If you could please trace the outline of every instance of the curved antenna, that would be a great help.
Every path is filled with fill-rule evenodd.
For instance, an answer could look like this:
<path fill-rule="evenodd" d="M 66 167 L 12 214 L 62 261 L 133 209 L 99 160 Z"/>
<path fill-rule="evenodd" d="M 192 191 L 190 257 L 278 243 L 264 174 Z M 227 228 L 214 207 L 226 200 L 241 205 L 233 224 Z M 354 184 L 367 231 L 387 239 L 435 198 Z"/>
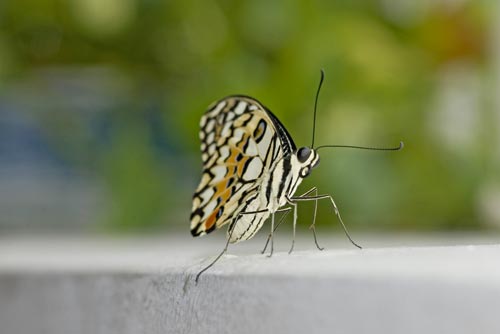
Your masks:
<path fill-rule="evenodd" d="M 388 151 L 398 151 L 404 148 L 404 144 L 401 140 L 400 143 L 398 147 L 383 148 L 373 147 L 356 146 L 350 145 L 323 145 L 316 148 L 316 151 L 323 148 L 347 148 L 362 149 L 367 150 Z"/>
<path fill-rule="evenodd" d="M 311 148 L 314 148 L 315 134 L 316 122 L 317 104 L 320 91 L 324 78 L 324 71 L 322 68 L 320 71 L 321 73 L 320 80 L 316 94 L 315 99 L 314 109 L 313 122 L 312 141 Z"/>

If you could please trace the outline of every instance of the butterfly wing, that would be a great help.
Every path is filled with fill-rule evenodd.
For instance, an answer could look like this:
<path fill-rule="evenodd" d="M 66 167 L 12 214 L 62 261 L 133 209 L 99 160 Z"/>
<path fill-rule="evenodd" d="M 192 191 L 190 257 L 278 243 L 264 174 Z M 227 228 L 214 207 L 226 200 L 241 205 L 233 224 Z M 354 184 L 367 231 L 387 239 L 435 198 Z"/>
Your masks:
<path fill-rule="evenodd" d="M 240 213 L 252 211 L 265 210 L 265 206 L 261 205 L 255 200 L 260 187 L 263 174 L 268 172 L 273 163 L 295 150 L 295 145 L 285 128 L 273 114 L 255 99 L 244 96 L 230 96 L 215 103 L 206 111 L 200 122 L 201 129 L 200 134 L 203 169 L 202 178 L 199 185 L 194 194 L 191 218 L 191 232 L 193 236 L 203 235 L 229 223 L 234 222 L 241 217 Z M 268 215 L 261 215 L 261 219 L 265 219 Z M 241 230 L 245 226 L 238 226 Z M 248 206 L 251 200 L 253 205 Z"/>

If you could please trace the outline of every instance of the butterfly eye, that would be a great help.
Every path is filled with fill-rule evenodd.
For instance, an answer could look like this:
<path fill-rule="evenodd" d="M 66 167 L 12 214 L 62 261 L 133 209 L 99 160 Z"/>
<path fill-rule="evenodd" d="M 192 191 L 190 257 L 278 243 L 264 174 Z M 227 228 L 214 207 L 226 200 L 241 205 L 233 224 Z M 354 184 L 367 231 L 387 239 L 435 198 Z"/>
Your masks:
<path fill-rule="evenodd" d="M 308 159 L 311 153 L 311 149 L 310 149 L 307 147 L 303 147 L 299 149 L 297 153 L 297 157 L 300 162 L 303 163 Z"/>

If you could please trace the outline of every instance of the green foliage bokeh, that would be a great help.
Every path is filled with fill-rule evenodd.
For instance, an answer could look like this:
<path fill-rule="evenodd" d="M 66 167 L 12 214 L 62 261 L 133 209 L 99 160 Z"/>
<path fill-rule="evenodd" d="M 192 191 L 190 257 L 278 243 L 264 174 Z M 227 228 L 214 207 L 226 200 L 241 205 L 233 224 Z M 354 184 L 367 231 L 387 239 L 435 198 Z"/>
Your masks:
<path fill-rule="evenodd" d="M 491 42 L 494 3 L 486 1 L 467 1 L 454 4 L 411 1 L 232 1 L 198 0 L 180 1 L 138 0 L 25 0 L 1 2 L 0 7 L 0 89 L 5 91 L 28 82 L 35 92 L 26 99 L 46 112 L 33 114 L 53 146 L 68 163 L 102 180 L 108 187 L 111 205 L 101 224 L 120 230 L 164 227 L 187 230 L 190 208 L 190 195 L 198 180 L 200 170 L 198 121 L 205 108 L 214 100 L 236 93 L 254 96 L 271 109 L 284 123 L 298 145 L 310 145 L 313 101 L 321 67 L 325 69 L 326 78 L 319 102 L 317 142 L 374 146 L 394 146 L 404 139 L 406 146 L 402 152 L 387 153 L 335 150 L 323 151 L 321 165 L 305 183 L 303 190 L 316 184 L 322 193 L 332 193 L 350 226 L 374 230 L 390 229 L 405 230 L 477 229 L 499 221 L 483 212 L 481 203 L 485 189 L 500 182 L 497 171 L 499 166 L 498 143 L 498 125 L 494 99 L 498 85 L 492 71 L 495 63 Z M 67 97 L 68 91 L 95 106 L 90 117 L 75 113 Z M 89 128 L 95 119 L 106 124 L 106 139 L 96 140 Z M 320 224 L 326 226 L 333 218 L 326 205 L 321 207 Z M 465 112 L 443 112 L 454 99 Z M 461 130 L 461 117 L 472 117 L 476 125 Z M 461 92 L 472 94 L 473 104 L 460 105 Z M 62 78 L 63 86 L 52 82 L 51 77 Z M 306 205 L 301 218 L 311 211 Z"/>

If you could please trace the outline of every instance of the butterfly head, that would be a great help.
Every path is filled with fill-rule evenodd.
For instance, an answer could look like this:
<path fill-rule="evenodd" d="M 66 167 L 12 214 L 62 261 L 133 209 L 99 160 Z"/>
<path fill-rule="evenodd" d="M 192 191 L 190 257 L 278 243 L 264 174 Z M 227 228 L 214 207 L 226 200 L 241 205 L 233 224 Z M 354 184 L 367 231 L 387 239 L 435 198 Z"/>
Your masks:
<path fill-rule="evenodd" d="M 310 175 L 312 169 L 319 165 L 320 159 L 319 155 L 315 149 L 307 147 L 302 147 L 297 150 L 295 154 L 300 170 L 299 174 L 302 179 Z"/>

